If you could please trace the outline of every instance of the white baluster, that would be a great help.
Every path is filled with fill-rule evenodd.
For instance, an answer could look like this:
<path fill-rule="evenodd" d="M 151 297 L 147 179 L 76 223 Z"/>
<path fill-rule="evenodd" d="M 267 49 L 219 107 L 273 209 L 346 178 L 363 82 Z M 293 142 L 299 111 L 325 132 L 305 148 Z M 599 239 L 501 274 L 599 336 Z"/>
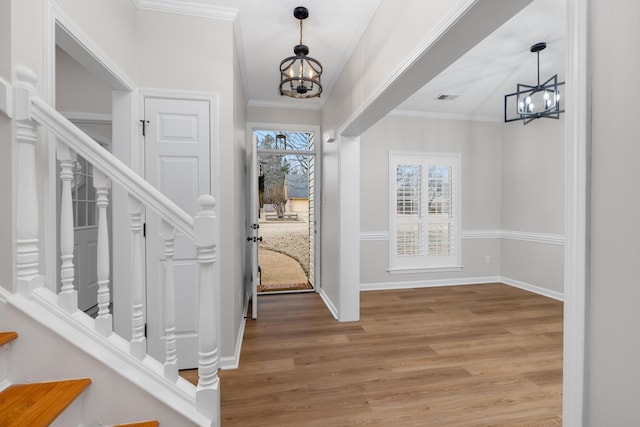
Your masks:
<path fill-rule="evenodd" d="M 217 285 L 215 281 L 217 229 L 217 221 L 215 211 L 215 201 L 213 197 L 208 195 L 198 197 L 198 212 L 194 219 L 194 240 L 197 247 L 197 260 L 199 267 L 199 347 L 198 370 L 199 378 L 196 395 L 196 410 L 213 420 L 216 426 L 220 424 L 219 405 L 220 407 L 218 368 L 218 330 L 217 322 L 218 318 L 217 305 Z"/>
<path fill-rule="evenodd" d="M 132 279 L 131 287 L 132 291 L 132 325 L 131 354 L 137 359 L 142 360 L 146 355 L 145 320 L 144 315 L 144 292 L 142 252 L 143 229 L 142 214 L 142 204 L 129 195 L 129 211 L 131 219 L 132 255 L 131 271 Z"/>
<path fill-rule="evenodd" d="M 164 221 L 162 221 L 161 228 L 161 232 L 165 246 L 164 250 L 165 262 L 164 286 L 165 335 L 165 356 L 164 369 L 165 377 L 173 382 L 177 381 L 178 375 L 178 369 L 176 351 L 175 320 L 175 306 L 176 302 L 175 293 L 174 279 L 173 260 L 175 253 L 174 245 L 175 241 L 175 229 Z"/>
<path fill-rule="evenodd" d="M 34 72 L 24 67 L 20 67 L 16 70 L 17 80 L 15 87 L 15 102 L 16 136 L 18 147 L 18 165 L 17 169 L 18 177 L 17 201 L 16 236 L 16 266 L 18 291 L 25 297 L 30 298 L 32 290 L 44 284 L 44 279 L 39 270 L 39 214 L 38 197 L 36 181 L 36 146 L 38 142 L 36 124 L 31 118 L 31 98 L 35 92 L 35 85 L 38 79 Z"/>
<path fill-rule="evenodd" d="M 60 164 L 60 178 L 62 182 L 60 216 L 60 250 L 62 263 L 60 269 L 61 289 L 59 295 L 59 305 L 65 310 L 70 313 L 75 312 L 78 308 L 78 298 L 77 291 L 74 287 L 74 279 L 75 273 L 73 259 L 74 261 L 74 231 L 72 198 L 71 183 L 73 179 L 73 166 L 77 155 L 66 146 L 58 141 L 56 153 Z"/>
<path fill-rule="evenodd" d="M 93 178 L 96 191 L 96 205 L 98 209 L 98 231 L 97 254 L 97 266 L 98 292 L 97 291 L 98 313 L 95 324 L 97 332 L 104 336 L 109 336 L 112 332 L 113 328 L 112 323 L 112 316 L 109 309 L 110 299 L 110 292 L 109 288 L 110 276 L 109 231 L 107 217 L 107 208 L 109 204 L 108 196 L 111 183 L 109 179 L 102 173 L 94 168 Z"/>

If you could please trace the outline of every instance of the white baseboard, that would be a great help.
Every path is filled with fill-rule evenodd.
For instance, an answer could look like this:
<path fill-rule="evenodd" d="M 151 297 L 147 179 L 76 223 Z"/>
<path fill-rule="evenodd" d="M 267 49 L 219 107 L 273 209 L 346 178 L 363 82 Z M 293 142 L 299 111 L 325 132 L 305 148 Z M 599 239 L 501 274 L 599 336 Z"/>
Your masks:
<path fill-rule="evenodd" d="M 561 301 L 564 301 L 564 294 L 559 292 L 550 290 L 545 288 L 513 279 L 505 277 L 501 277 L 501 282 L 505 284 L 525 290 L 554 299 Z"/>
<path fill-rule="evenodd" d="M 237 369 L 239 366 L 242 344 L 244 336 L 246 325 L 246 320 L 248 315 L 249 305 L 249 297 L 245 297 L 245 302 L 241 321 L 237 336 L 234 354 L 233 356 L 221 357 L 220 362 L 220 369 L 222 370 Z"/>
<path fill-rule="evenodd" d="M 486 277 L 456 278 L 454 279 L 434 280 L 396 282 L 366 283 L 360 286 L 361 291 L 393 290 L 398 289 L 424 288 L 450 286 L 459 286 L 492 283 L 502 283 L 557 300 L 564 301 L 564 296 L 562 293 L 524 282 L 501 276 L 488 276 Z"/>
<path fill-rule="evenodd" d="M 359 290 L 363 291 L 392 290 L 397 289 L 421 288 L 450 286 L 457 286 L 492 283 L 501 282 L 501 276 L 487 276 L 485 277 L 457 278 L 452 279 L 430 280 L 395 282 L 367 283 L 361 285 Z"/>
<path fill-rule="evenodd" d="M 321 298 L 335 319 L 338 320 L 339 318 L 339 314 L 337 309 L 331 300 L 322 289 L 318 292 Z"/>

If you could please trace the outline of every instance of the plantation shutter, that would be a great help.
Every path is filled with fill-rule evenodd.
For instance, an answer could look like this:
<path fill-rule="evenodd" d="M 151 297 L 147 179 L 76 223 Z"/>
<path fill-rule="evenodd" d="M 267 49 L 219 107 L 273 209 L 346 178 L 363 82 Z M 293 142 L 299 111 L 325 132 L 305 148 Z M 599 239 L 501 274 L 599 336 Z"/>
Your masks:
<path fill-rule="evenodd" d="M 390 269 L 414 269 L 447 268 L 460 267 L 459 190 L 459 155 L 450 155 L 419 153 L 397 153 L 391 152 L 390 160 Z"/>

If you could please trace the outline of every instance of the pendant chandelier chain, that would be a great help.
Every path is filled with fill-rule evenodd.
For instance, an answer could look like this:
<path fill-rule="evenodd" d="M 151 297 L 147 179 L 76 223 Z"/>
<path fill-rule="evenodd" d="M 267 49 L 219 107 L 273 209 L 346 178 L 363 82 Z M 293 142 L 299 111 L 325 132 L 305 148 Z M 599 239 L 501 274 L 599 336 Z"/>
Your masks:
<path fill-rule="evenodd" d="M 304 20 L 300 19 L 300 39 L 299 44 L 302 45 L 303 43 L 303 21 Z"/>
<path fill-rule="evenodd" d="M 540 87 L 540 52 L 539 50 L 535 53 L 537 53 L 537 82 L 538 80 L 537 86 Z"/>

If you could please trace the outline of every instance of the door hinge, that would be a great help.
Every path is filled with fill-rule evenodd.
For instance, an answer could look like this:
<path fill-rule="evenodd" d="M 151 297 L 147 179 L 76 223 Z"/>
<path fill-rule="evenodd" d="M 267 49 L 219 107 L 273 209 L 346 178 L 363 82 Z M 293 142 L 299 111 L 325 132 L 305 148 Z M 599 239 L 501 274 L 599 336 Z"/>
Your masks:
<path fill-rule="evenodd" d="M 146 136 L 146 125 L 150 123 L 148 120 L 142 119 L 140 121 L 142 125 L 142 135 L 145 136 Z"/>
<path fill-rule="evenodd" d="M 145 322 L 144 327 L 144 337 L 147 338 L 148 338 L 147 329 L 147 325 Z"/>
<path fill-rule="evenodd" d="M 143 238 L 146 238 L 146 223 L 147 222 L 143 223 Z"/>

